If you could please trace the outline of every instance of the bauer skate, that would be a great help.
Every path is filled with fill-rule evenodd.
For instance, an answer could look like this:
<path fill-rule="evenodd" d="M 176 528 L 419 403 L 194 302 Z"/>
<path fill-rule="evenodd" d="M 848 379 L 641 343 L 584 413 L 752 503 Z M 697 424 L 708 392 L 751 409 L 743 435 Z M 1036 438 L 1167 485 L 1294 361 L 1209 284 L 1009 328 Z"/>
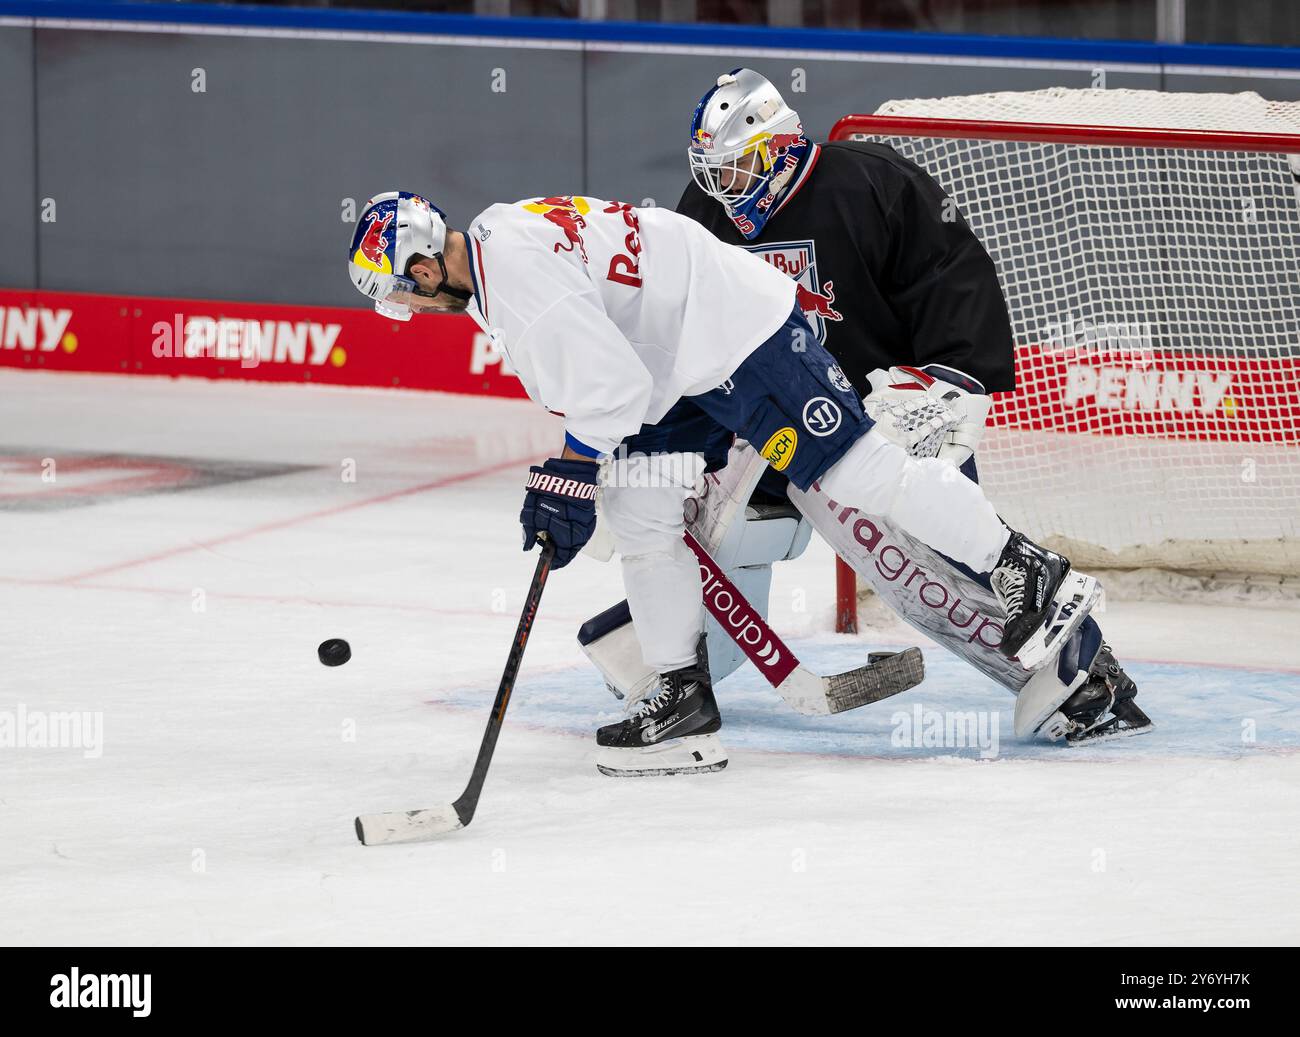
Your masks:
<path fill-rule="evenodd" d="M 1006 614 L 1003 637 L 998 649 L 1005 657 L 1016 660 L 1027 670 L 1038 670 L 1058 653 L 1100 598 L 1101 588 L 1096 578 L 1072 571 L 1068 559 L 1033 543 L 1019 533 L 1013 531 L 990 577 L 992 586 Z"/>
<path fill-rule="evenodd" d="M 639 704 L 627 720 L 600 728 L 597 733 L 598 754 L 597 766 L 601 773 L 612 776 L 643 776 L 715 771 L 724 769 L 729 759 L 716 733 L 721 728 L 721 719 L 713 694 L 707 669 L 696 665 L 661 674 L 657 692 Z"/>

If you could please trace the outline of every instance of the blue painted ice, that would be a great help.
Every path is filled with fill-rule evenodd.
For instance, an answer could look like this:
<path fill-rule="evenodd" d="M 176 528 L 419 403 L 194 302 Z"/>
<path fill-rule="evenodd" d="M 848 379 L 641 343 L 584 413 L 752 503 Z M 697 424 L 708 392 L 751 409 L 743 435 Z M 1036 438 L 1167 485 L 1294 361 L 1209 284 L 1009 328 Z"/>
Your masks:
<path fill-rule="evenodd" d="M 925 651 L 927 676 L 920 686 L 880 703 L 830 717 L 806 717 L 795 713 L 751 666 L 744 666 L 715 689 L 724 720 L 723 739 L 728 748 L 849 757 L 898 758 L 987 758 L 996 733 L 997 758 L 1018 760 L 1151 759 L 1174 756 L 1231 758 L 1300 750 L 1300 675 L 1263 669 L 1136 662 L 1125 666 L 1139 686 L 1138 701 L 1156 725 L 1145 734 L 1070 747 L 1040 739 L 1016 739 L 1012 727 L 1013 697 L 993 681 L 939 648 Z M 521 678 L 511 705 L 511 721 L 591 737 L 598 725 L 623 719 L 624 713 L 591 668 L 580 668 Z M 840 672 L 865 662 L 863 643 L 845 637 L 790 642 L 807 667 L 821 673 Z M 461 707 L 478 707 L 495 689 L 458 687 L 439 693 L 431 701 Z"/>

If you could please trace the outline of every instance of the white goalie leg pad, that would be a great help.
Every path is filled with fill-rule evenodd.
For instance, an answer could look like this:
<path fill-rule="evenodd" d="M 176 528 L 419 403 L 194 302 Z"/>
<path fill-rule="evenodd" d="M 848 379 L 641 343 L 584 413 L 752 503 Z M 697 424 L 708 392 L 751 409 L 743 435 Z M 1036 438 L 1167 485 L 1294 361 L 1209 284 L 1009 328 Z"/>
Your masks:
<path fill-rule="evenodd" d="M 651 746 L 631 748 L 600 747 L 597 757 L 597 768 L 601 773 L 611 776 L 643 776 L 714 772 L 724 769 L 729 761 L 726 751 L 716 733 L 668 740 Z"/>
<path fill-rule="evenodd" d="M 1014 660 L 1008 660 L 997 650 L 1003 634 L 1004 611 L 991 588 L 975 580 L 937 552 L 883 517 L 840 503 L 816 483 L 806 492 L 792 487 L 789 494 L 820 535 L 872 590 L 901 618 L 1014 693 L 1027 682 L 1031 674 Z"/>
<path fill-rule="evenodd" d="M 767 466 L 765 461 L 747 442 L 739 441 L 732 447 L 726 468 L 703 477 L 684 504 L 688 528 L 703 543 L 756 611 L 766 619 L 773 562 L 800 556 L 810 540 L 812 525 L 792 506 L 751 506 L 752 493 Z M 644 662 L 641 645 L 628 613 L 614 607 L 588 621 L 579 632 L 579 646 L 601 673 L 611 691 L 630 705 L 641 699 L 657 683 L 657 672 Z M 710 615 L 705 618 L 710 676 L 715 685 L 745 662 L 744 652 Z M 602 518 L 608 513 L 609 500 L 602 500 Z M 623 502 L 613 501 L 616 510 Z"/>
<path fill-rule="evenodd" d="M 1013 724 L 1016 737 L 1026 738 L 1039 732 L 1050 718 L 1056 715 L 1058 709 L 1089 677 L 1086 671 L 1073 673 L 1070 685 L 1062 683 L 1054 666 L 1047 666 L 1035 672 L 1018 694 L 1014 711 Z"/>
<path fill-rule="evenodd" d="M 706 615 L 705 629 L 707 652 L 711 679 L 714 685 L 744 664 L 747 658 L 745 652 L 733 637 L 726 632 L 711 615 Z M 730 570 L 726 574 L 749 603 L 766 619 L 767 607 L 771 583 L 772 569 L 770 564 L 750 566 Z"/>
<path fill-rule="evenodd" d="M 627 603 L 623 601 L 584 623 L 578 634 L 579 647 L 601 674 L 607 687 L 616 698 L 623 700 L 629 708 L 653 692 L 658 683 L 658 672 L 646 664 Z"/>
<path fill-rule="evenodd" d="M 792 504 L 755 505 L 751 498 L 768 464 L 748 443 L 740 439 L 732 446 L 725 469 L 704 476 L 687 505 L 688 528 L 752 607 L 765 621 L 768 615 L 772 564 L 797 557 L 806 549 L 813 527 Z M 734 639 L 710 615 L 706 619 L 707 645 L 711 679 L 715 685 L 746 662 L 746 655 Z"/>
<path fill-rule="evenodd" d="M 839 502 L 885 518 L 912 537 L 979 572 L 991 571 L 1010 535 L 978 485 L 963 476 L 951 463 L 934 458 L 914 458 L 874 429 L 858 440 L 817 482 L 824 492 Z"/>
<path fill-rule="evenodd" d="M 1013 721 L 1015 735 L 1023 738 L 1040 733 L 1054 741 L 1061 735 L 1057 721 L 1064 722 L 1064 717 L 1058 711 L 1071 695 L 1089 679 L 1091 667 L 1103 645 L 1102 633 L 1096 623 L 1085 621 L 1071 637 L 1052 664 L 1038 669 L 1018 692 Z"/>
<path fill-rule="evenodd" d="M 1088 671 L 1102 643 L 1102 632 L 1094 620 L 1085 618 L 1071 634 L 1053 664 L 1032 672 L 1016 660 L 1007 660 L 998 650 L 1005 615 L 991 588 L 975 580 L 925 544 L 907 534 L 888 520 L 839 503 L 815 483 L 807 492 L 791 488 L 790 495 L 823 538 L 897 615 L 1017 696 L 1014 724 L 1017 737 L 1050 736 L 1048 726 L 1059 707 L 1088 679 Z"/>

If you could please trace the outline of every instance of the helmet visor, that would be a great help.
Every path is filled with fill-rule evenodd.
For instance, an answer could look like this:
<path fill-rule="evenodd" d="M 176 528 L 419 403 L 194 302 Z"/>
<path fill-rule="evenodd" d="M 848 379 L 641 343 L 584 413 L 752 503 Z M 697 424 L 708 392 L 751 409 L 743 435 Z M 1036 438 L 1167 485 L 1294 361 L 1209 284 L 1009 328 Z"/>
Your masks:
<path fill-rule="evenodd" d="M 393 320 L 408 321 L 412 318 L 414 311 L 411 304 L 414 297 L 424 294 L 414 279 L 399 275 L 389 275 L 387 289 L 381 289 L 382 294 L 378 296 L 374 305 L 376 312 Z"/>
<path fill-rule="evenodd" d="M 725 205 L 732 208 L 745 204 L 761 190 L 767 178 L 760 146 L 751 144 L 746 147 L 723 153 L 715 153 L 691 147 L 687 151 L 693 179 L 706 194 Z"/>

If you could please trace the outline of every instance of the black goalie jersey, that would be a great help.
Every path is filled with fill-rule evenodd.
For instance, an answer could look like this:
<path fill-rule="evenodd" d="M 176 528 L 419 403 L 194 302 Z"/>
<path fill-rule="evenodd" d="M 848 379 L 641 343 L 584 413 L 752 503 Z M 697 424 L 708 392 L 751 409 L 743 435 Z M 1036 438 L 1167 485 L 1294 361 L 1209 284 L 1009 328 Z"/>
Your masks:
<path fill-rule="evenodd" d="M 732 224 L 722 206 L 691 182 L 678 205 L 678 212 L 697 220 L 723 241 L 745 247 L 795 279 L 798 301 L 816 332 L 860 394 L 869 391 L 868 371 L 898 365 L 944 364 L 979 380 L 987 392 L 1010 391 L 1014 386 L 1012 337 L 1005 303 L 991 259 L 942 189 L 923 171 L 882 144 L 835 142 L 813 146 L 757 238 L 748 242 Z"/>

